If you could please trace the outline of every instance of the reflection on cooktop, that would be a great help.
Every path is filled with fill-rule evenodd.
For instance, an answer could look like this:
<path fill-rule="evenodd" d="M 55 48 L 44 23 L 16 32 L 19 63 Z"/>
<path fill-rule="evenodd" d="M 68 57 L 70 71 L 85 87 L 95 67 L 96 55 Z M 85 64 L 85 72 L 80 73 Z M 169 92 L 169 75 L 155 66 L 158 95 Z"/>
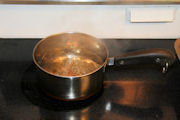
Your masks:
<path fill-rule="evenodd" d="M 134 80 L 111 81 L 107 80 L 108 76 L 107 74 L 106 79 L 104 85 L 104 89 L 95 95 L 90 98 L 86 100 L 73 102 L 71 101 L 63 101 L 57 100 L 48 96 L 42 92 L 38 83 L 38 77 L 36 74 L 35 64 L 31 64 L 24 72 L 21 81 L 21 87 L 23 92 L 26 97 L 32 104 L 37 106 L 40 108 L 41 120 L 51 120 L 49 119 L 57 120 L 62 119 L 67 120 L 76 119 L 85 120 L 89 120 L 94 119 L 101 120 L 112 119 L 108 117 L 111 117 L 116 120 L 117 119 L 130 120 L 128 119 L 149 120 L 161 120 L 163 116 L 163 113 L 160 107 L 158 107 L 159 102 L 154 98 L 152 94 L 158 94 L 159 90 L 160 89 L 154 89 L 158 87 L 156 84 L 152 85 L 148 83 L 144 83 L 144 81 Z M 150 96 L 144 98 L 145 94 L 151 94 Z M 157 97 L 157 95 L 154 96 Z"/>

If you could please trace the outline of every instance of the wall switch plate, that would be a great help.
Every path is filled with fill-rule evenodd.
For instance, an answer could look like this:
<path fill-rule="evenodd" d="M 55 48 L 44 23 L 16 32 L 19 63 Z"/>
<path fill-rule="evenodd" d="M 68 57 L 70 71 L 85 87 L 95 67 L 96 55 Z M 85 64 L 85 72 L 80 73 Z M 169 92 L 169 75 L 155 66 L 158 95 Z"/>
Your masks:
<path fill-rule="evenodd" d="M 132 8 L 130 11 L 130 22 L 141 23 L 141 22 L 144 23 L 148 23 L 148 22 L 152 23 L 157 22 L 157 23 L 162 22 L 173 22 L 173 21 L 175 18 L 175 8 L 170 8 L 166 7 L 168 8 Z"/>

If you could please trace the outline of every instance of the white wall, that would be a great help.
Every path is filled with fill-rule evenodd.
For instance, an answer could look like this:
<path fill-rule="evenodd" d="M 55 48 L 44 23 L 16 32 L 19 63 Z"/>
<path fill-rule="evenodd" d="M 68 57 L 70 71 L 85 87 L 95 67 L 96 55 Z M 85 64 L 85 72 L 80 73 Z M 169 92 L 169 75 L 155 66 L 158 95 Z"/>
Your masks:
<path fill-rule="evenodd" d="M 95 36 L 99 38 L 176 38 L 180 37 L 180 5 L 0 5 L 0 38 L 41 38 L 54 33 L 73 31 L 74 32 L 84 32 Z M 130 21 L 130 19 L 135 16 L 136 23 Z M 153 17 L 147 17 L 148 15 Z"/>

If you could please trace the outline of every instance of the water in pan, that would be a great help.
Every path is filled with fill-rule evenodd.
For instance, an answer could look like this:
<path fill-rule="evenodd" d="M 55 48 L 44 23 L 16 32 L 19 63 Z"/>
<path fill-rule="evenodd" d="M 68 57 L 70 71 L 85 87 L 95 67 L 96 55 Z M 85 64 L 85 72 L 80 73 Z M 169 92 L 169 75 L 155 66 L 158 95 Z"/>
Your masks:
<path fill-rule="evenodd" d="M 84 57 L 72 55 L 70 53 L 69 55 L 56 57 L 57 58 L 48 59 L 44 59 L 40 62 L 39 63 L 42 67 L 43 68 L 50 73 L 58 76 L 78 76 L 90 73 L 99 68 L 101 65 L 90 59 Z"/>

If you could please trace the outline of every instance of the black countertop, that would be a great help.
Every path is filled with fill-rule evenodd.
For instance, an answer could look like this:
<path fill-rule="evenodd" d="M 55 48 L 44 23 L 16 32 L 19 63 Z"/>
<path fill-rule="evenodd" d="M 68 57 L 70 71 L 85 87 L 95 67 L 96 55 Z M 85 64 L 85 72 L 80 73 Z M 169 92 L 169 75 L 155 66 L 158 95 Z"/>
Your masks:
<path fill-rule="evenodd" d="M 175 120 L 180 119 L 180 105 L 178 97 L 180 94 L 179 82 L 180 76 L 180 66 L 178 61 L 172 66 L 166 74 L 162 74 L 160 69 L 149 66 L 147 67 L 143 67 L 113 68 L 107 68 L 106 71 L 104 85 L 104 89 L 88 100 L 76 102 L 67 102 L 55 100 L 47 96 L 40 91 L 37 82 L 36 70 L 32 60 L 32 49 L 39 39 L 0 39 L 0 120 L 76 120 Z M 139 49 L 150 48 L 166 48 L 172 50 L 174 53 L 174 40 L 104 40 L 110 51 L 110 56 L 114 56 Z"/>

